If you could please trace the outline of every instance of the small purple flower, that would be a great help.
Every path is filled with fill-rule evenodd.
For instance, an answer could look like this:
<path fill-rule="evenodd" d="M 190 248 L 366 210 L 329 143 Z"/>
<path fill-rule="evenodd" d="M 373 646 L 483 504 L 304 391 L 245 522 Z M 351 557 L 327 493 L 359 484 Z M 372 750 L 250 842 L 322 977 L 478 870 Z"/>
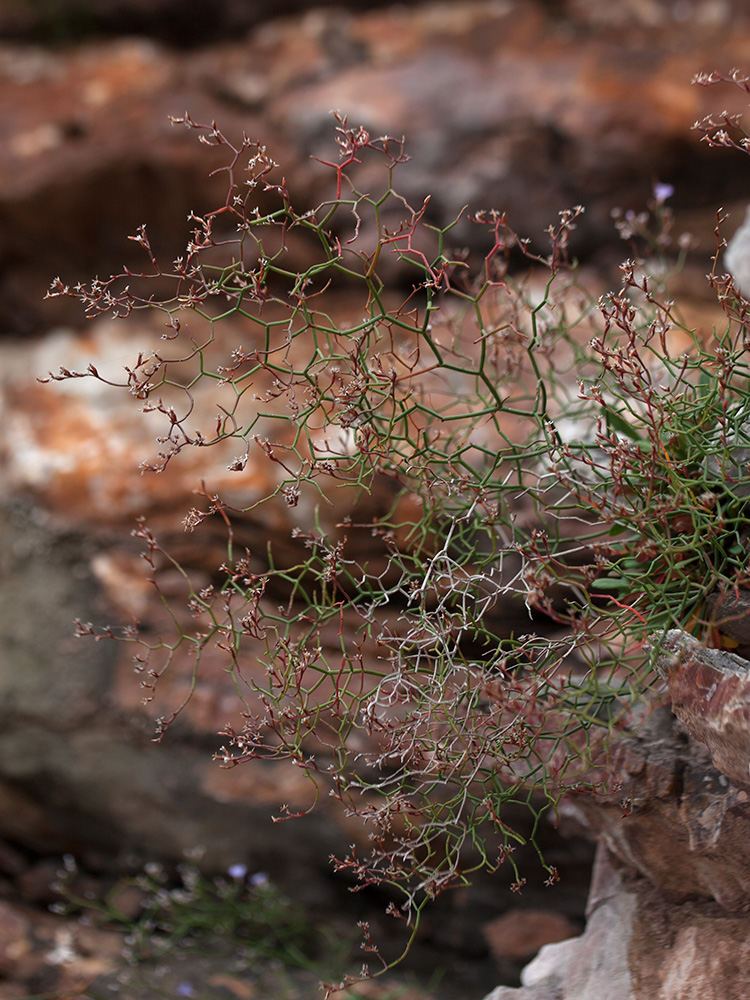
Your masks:
<path fill-rule="evenodd" d="M 239 881 L 244 879 L 248 873 L 248 869 L 247 865 L 241 863 L 237 863 L 230 866 L 227 870 L 228 875 L 232 878 Z"/>
<path fill-rule="evenodd" d="M 653 192 L 657 204 L 663 204 L 668 199 L 674 195 L 674 188 L 671 184 L 658 182 L 654 185 Z"/>
<path fill-rule="evenodd" d="M 250 878 L 251 885 L 255 887 L 262 887 L 268 885 L 270 881 L 268 874 L 264 872 L 255 872 Z"/>
<path fill-rule="evenodd" d="M 181 997 L 191 997 L 195 995 L 194 987 L 190 982 L 184 981 L 177 986 L 176 993 Z"/>

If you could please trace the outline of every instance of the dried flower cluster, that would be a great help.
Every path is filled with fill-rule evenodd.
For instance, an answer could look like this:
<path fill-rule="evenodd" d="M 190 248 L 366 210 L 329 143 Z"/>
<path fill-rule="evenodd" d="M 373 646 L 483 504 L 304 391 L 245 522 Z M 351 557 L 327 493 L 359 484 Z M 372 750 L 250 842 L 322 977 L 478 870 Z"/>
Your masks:
<path fill-rule="evenodd" d="M 228 154 L 226 203 L 195 222 L 185 256 L 163 269 L 150 250 L 145 229 L 137 234 L 150 269 L 51 292 L 76 296 L 90 314 L 161 310 L 166 343 L 125 370 L 122 386 L 145 408 L 162 414 L 165 427 L 153 468 L 163 470 L 185 450 L 234 441 L 238 478 L 267 462 L 272 488 L 242 504 L 204 488 L 204 504 L 181 514 L 186 528 L 199 533 L 208 518 L 223 518 L 230 538 L 220 583 L 191 591 L 188 605 L 196 629 L 154 639 L 127 632 L 148 692 L 165 671 L 218 646 L 237 678 L 244 700 L 243 725 L 227 729 L 219 760 L 228 767 L 258 758 L 292 761 L 368 826 L 371 850 L 336 860 L 363 884 L 401 885 L 405 904 L 391 909 L 415 923 L 423 902 L 482 866 L 508 869 L 516 890 L 524 884 L 512 852 L 526 837 L 505 819 L 505 806 L 524 802 L 538 823 L 567 793 L 594 792 L 607 781 L 606 750 L 613 733 L 637 723 L 642 696 L 653 682 L 646 640 L 666 628 L 690 628 L 710 642 L 718 626 L 705 609 L 706 594 L 748 586 L 744 468 L 732 459 L 748 441 L 747 303 L 714 263 L 711 280 L 726 314 L 726 328 L 709 344 L 683 349 L 687 331 L 666 292 L 668 277 L 690 242 L 673 236 L 668 185 L 658 184 L 648 213 L 615 213 L 615 223 L 631 249 L 619 290 L 598 300 L 587 291 L 568 252 L 569 237 L 583 208 L 562 212 L 542 251 L 512 231 L 499 211 L 478 212 L 471 218 L 486 233 L 486 251 L 476 259 L 450 250 L 451 228 L 431 223 L 428 200 L 413 208 L 398 194 L 393 175 L 407 161 L 402 140 L 375 137 L 337 117 L 338 157 L 320 166 L 332 174 L 331 197 L 312 211 L 299 211 L 264 148 L 246 137 L 235 146 L 213 124 L 202 127 L 187 117 L 179 121 Z M 266 554 L 233 550 L 232 525 L 263 505 L 286 512 L 298 561 L 278 561 L 273 537 Z M 209 380 L 216 386 L 216 418 L 212 427 L 192 427 L 195 385 Z M 138 528 L 156 588 L 170 558 L 145 523 Z M 702 124 L 712 143 L 746 146 L 727 137 L 737 121 Z M 299 239 L 316 248 L 316 262 L 296 271 L 290 246 Z M 336 322 L 335 295 L 359 296 L 354 321 Z M 358 171 L 381 161 L 382 188 L 360 191 Z M 246 324 L 243 344 L 228 341 L 221 323 L 228 315 Z M 398 264 L 401 291 L 381 278 L 384 260 Z M 101 377 L 93 366 L 83 373 L 62 369 L 50 378 Z M 150 287 L 171 281 L 172 293 L 157 299 Z M 81 634 L 116 634 L 82 624 Z M 181 708 L 158 722 L 162 734 Z M 551 884 L 558 874 L 542 860 Z M 263 672 L 246 670 L 260 658 Z"/>

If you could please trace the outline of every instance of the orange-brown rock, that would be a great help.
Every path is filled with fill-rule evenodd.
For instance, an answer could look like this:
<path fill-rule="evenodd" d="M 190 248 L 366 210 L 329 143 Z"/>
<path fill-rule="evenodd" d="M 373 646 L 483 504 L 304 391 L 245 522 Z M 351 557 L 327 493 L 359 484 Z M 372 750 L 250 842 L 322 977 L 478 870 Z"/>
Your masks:
<path fill-rule="evenodd" d="M 563 915 L 552 910 L 546 910 L 511 908 L 501 916 L 487 923 L 482 928 L 484 935 L 493 954 L 515 961 L 529 961 L 544 945 L 564 940 L 577 935 L 577 928 Z"/>
<path fill-rule="evenodd" d="M 718 106 L 742 110 L 741 92 L 716 94 L 689 82 L 698 71 L 750 63 L 745 7 L 725 0 L 697 6 L 680 17 L 666 0 L 616 5 L 623 19 L 604 16 L 596 4 L 570 2 L 567 9 L 520 0 L 474 0 L 356 11 L 325 10 L 260 25 L 246 35 L 199 51 L 179 52 L 138 36 L 59 49 L 7 44 L 0 52 L 0 122 L 5 140 L 0 151 L 1 285 L 0 330 L 34 331 L 73 314 L 62 302 L 39 304 L 56 273 L 69 283 L 141 261 L 125 238 L 146 221 L 155 247 L 170 259 L 182 250 L 186 212 L 207 210 L 215 200 L 222 179 L 206 180 L 216 160 L 184 130 L 171 127 L 167 117 L 189 111 L 196 121 L 216 120 L 229 136 L 247 132 L 266 144 L 280 163 L 298 200 L 314 204 L 327 193 L 328 177 L 310 156 L 330 157 L 333 136 L 332 107 L 376 133 L 406 134 L 413 163 L 401 170 L 402 192 L 418 205 L 429 192 L 431 219 L 445 225 L 465 205 L 507 210 L 513 226 L 537 240 L 562 210 L 580 202 L 587 208 L 575 237 L 575 252 L 602 260 L 603 248 L 615 241 L 610 215 L 613 206 L 641 209 L 656 178 L 674 183 L 680 225 L 699 233 L 702 253 L 712 248 L 715 210 L 747 197 L 737 160 L 700 146 L 690 126 Z M 464 222 L 452 233 L 458 246 L 477 241 L 476 228 Z"/>
<path fill-rule="evenodd" d="M 750 661 L 731 652 L 707 648 L 701 643 L 687 634 L 674 630 L 659 640 L 659 652 L 656 665 L 667 681 L 673 710 L 690 736 L 708 749 L 714 767 L 739 789 L 750 790 Z M 721 614 L 729 614 L 732 601 L 727 596 L 723 602 L 725 609 Z"/>

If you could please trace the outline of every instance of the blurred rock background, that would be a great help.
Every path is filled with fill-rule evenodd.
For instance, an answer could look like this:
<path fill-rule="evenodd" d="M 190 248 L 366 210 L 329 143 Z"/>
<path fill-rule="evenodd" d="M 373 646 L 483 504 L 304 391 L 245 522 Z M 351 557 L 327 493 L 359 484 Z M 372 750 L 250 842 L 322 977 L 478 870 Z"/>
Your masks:
<path fill-rule="evenodd" d="M 200 472 L 187 462 L 169 479 L 138 476 L 136 468 L 151 446 L 150 430 L 133 422 L 128 401 L 81 383 L 41 387 L 35 380 L 60 364 L 127 363 L 139 336 L 153 331 L 104 320 L 86 324 L 76 303 L 43 297 L 56 274 L 70 284 L 141 262 L 128 237 L 145 221 L 156 253 L 171 260 L 185 245 L 188 212 L 211 209 L 223 195 L 222 177 L 210 179 L 211 155 L 191 131 L 170 125 L 168 114 L 216 122 L 229 137 L 245 132 L 266 142 L 301 206 L 318 204 L 327 179 L 311 157 L 331 155 L 334 108 L 377 134 L 405 135 L 412 162 L 401 169 L 398 187 L 415 204 L 431 193 L 431 220 L 445 225 L 464 206 L 505 210 L 514 229 L 541 242 L 562 208 L 586 206 L 572 249 L 606 289 L 618 283 L 617 263 L 628 253 L 612 225 L 612 208 L 642 210 L 658 181 L 672 185 L 676 227 L 695 236 L 682 285 L 699 312 L 706 300 L 717 208 L 730 209 L 729 231 L 742 220 L 750 192 L 750 163 L 733 153 L 707 149 L 690 126 L 717 108 L 715 92 L 690 84 L 698 71 L 750 69 L 750 12 L 741 0 L 480 0 L 413 3 L 360 2 L 323 7 L 301 0 L 254 2 L 6 0 L 0 9 L 0 451 L 4 467 L 0 496 L 0 830 L 13 860 L 0 863 L 8 896 L 43 860 L 69 851 L 97 871 L 151 856 L 175 859 L 200 844 L 213 871 L 241 860 L 308 888 L 302 896 L 330 900 L 326 859 L 358 836 L 338 813 L 323 810 L 298 823 L 273 825 L 269 817 L 282 802 L 304 807 L 310 791 L 297 773 L 253 767 L 222 771 L 211 761 L 217 730 L 241 711 L 220 665 L 207 663 L 190 711 L 162 746 L 153 744 L 153 707 L 143 706 L 127 649 L 73 639 L 73 620 L 122 621 L 135 614 L 158 632 L 163 611 L 151 605 L 130 530 L 138 513 L 165 525 L 190 506 Z M 435 946 L 482 965 L 485 986 L 514 979 L 524 947 L 499 944 L 510 897 L 504 884 L 481 880 L 475 891 L 441 905 L 426 937 Z M 555 910 L 574 930 L 581 928 L 591 849 L 549 830 L 549 849 L 567 880 L 556 890 L 531 890 L 524 903 L 531 912 Z M 191 551 L 183 538 L 181 554 L 198 574 L 216 562 L 214 550 Z M 454 232 L 457 244 L 471 246 L 476 234 L 463 222 Z M 163 697 L 178 698 L 187 679 L 176 677 Z M 737 90 L 730 111 L 744 111 L 747 99 Z"/>

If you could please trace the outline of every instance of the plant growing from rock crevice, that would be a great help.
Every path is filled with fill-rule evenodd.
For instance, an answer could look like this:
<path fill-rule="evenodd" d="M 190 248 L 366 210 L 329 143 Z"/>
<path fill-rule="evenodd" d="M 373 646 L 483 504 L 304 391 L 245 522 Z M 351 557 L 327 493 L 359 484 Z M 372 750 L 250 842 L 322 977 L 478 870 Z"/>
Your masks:
<path fill-rule="evenodd" d="M 597 299 L 568 255 L 569 240 L 582 208 L 563 211 L 541 246 L 519 237 L 499 211 L 478 212 L 470 218 L 487 238 L 484 255 L 451 251 L 452 226 L 430 222 L 429 201 L 414 207 L 399 195 L 394 177 L 407 161 L 402 140 L 374 137 L 337 116 L 330 198 L 312 210 L 299 210 L 266 149 L 246 137 L 235 146 L 214 126 L 178 119 L 208 145 L 226 151 L 227 200 L 214 212 L 194 218 L 186 254 L 166 267 L 153 256 L 145 228 L 134 237 L 147 255 L 146 269 L 70 288 L 56 281 L 50 294 L 75 296 L 90 316 L 158 310 L 165 320 L 162 342 L 127 366 L 120 387 L 164 422 L 158 452 L 143 470 L 166 474 L 186 449 L 221 449 L 238 486 L 218 493 L 207 474 L 200 504 L 180 512 L 186 531 L 200 532 L 210 518 L 226 523 L 227 555 L 210 586 L 194 587 L 144 521 L 136 528 L 157 593 L 165 567 L 184 574 L 191 629 L 176 612 L 174 636 L 79 624 L 79 635 L 111 635 L 133 643 L 147 699 L 166 669 L 200 670 L 201 656 L 219 649 L 236 679 L 243 721 L 226 729 L 218 763 L 230 767 L 257 759 L 292 761 L 309 775 L 314 798 L 324 790 L 367 825 L 369 845 L 335 861 L 364 885 L 395 885 L 403 895 L 389 910 L 415 925 L 424 902 L 481 868 L 506 868 L 519 892 L 525 881 L 513 849 L 529 838 L 508 823 L 506 808 L 522 802 L 532 813 L 531 844 L 541 820 L 564 796 L 605 786 L 607 748 L 613 734 L 635 724 L 654 677 L 646 647 L 649 636 L 677 626 L 713 638 L 717 627 L 704 598 L 745 586 L 745 477 L 732 457 L 746 441 L 745 303 L 715 268 L 711 278 L 727 317 L 727 328 L 706 345 L 699 343 L 667 297 L 669 255 L 685 253 L 685 240 L 674 247 L 664 187 L 657 190 L 649 215 L 618 214 L 615 222 L 634 249 L 618 291 Z M 261 551 L 235 545 L 238 525 L 267 517 L 276 525 Z M 93 365 L 82 373 L 62 368 L 52 379 L 103 378 Z M 183 708 L 176 706 L 158 721 L 160 739 Z M 337 319 L 338 293 L 346 303 L 346 321 Z M 549 884 L 559 876 L 539 855 Z M 203 404 L 210 386 L 211 418 Z"/>

